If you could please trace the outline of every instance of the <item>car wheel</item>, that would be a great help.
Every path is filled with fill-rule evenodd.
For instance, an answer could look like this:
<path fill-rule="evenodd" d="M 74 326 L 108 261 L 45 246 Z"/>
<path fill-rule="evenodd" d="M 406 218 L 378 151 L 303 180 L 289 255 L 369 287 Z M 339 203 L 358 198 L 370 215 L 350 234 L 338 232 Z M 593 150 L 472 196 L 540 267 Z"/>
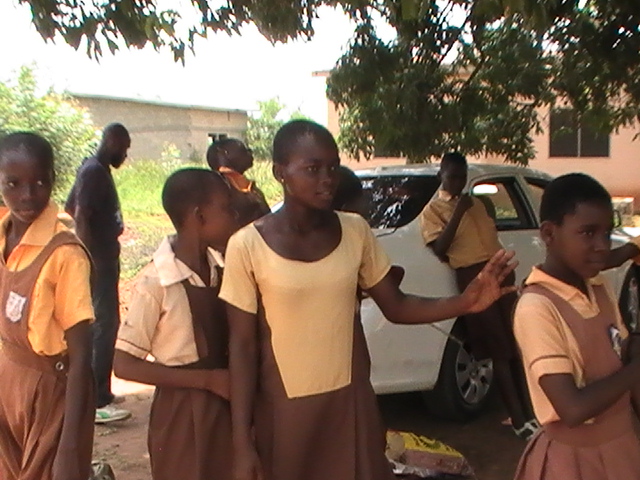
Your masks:
<path fill-rule="evenodd" d="M 459 342 L 451 338 L 447 339 L 437 384 L 433 390 L 424 393 L 424 398 L 430 413 L 439 417 L 457 421 L 466 421 L 472 419 L 482 412 L 488 401 L 493 381 L 493 369 L 491 360 L 476 360 L 472 353 L 466 338 L 466 334 L 463 322 L 459 320 L 454 326 L 451 333 Z"/>
<path fill-rule="evenodd" d="M 638 268 L 634 265 L 628 270 L 621 293 L 619 306 L 622 317 L 628 329 L 632 331 L 637 331 L 640 326 L 640 283 L 638 279 Z"/>

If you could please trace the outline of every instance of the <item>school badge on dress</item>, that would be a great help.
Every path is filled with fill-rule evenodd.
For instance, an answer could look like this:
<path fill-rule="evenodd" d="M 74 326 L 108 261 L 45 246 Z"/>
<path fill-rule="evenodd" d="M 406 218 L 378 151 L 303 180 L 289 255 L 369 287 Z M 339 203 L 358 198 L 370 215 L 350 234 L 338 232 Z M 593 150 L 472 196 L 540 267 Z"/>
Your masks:
<path fill-rule="evenodd" d="M 608 331 L 613 350 L 620 359 L 622 355 L 622 338 L 620 334 L 620 330 L 614 325 L 609 325 Z"/>
<path fill-rule="evenodd" d="M 16 293 L 11 291 L 8 296 L 7 301 L 5 307 L 5 315 L 9 321 L 15 323 L 19 322 L 22 318 L 23 311 L 27 300 L 27 298 Z"/>

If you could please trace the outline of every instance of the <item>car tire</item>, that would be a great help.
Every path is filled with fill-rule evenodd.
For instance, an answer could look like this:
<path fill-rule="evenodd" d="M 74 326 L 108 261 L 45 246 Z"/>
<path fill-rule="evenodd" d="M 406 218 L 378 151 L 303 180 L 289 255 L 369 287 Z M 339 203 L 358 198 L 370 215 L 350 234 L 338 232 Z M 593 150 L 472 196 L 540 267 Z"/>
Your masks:
<path fill-rule="evenodd" d="M 450 420 L 464 422 L 477 417 L 485 408 L 490 398 L 493 382 L 493 370 L 491 360 L 477 361 L 471 352 L 468 342 L 463 320 L 459 318 L 451 332 L 452 336 L 459 340 L 462 344 L 451 338 L 447 340 L 443 356 L 437 384 L 433 390 L 424 392 L 423 396 L 429 412 L 435 416 Z"/>
<path fill-rule="evenodd" d="M 622 317 L 625 324 L 630 331 L 638 331 L 640 327 L 640 290 L 639 269 L 637 265 L 632 265 L 627 272 L 620 296 L 619 306 Z"/>

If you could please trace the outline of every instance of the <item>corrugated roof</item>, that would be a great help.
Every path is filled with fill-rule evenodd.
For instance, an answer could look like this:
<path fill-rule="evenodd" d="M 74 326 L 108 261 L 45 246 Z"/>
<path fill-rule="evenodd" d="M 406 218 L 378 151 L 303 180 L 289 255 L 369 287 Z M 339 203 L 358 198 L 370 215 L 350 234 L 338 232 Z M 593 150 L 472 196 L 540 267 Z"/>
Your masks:
<path fill-rule="evenodd" d="M 67 92 L 68 95 L 80 99 L 84 98 L 89 99 L 109 100 L 116 101 L 137 103 L 150 105 L 154 105 L 173 108 L 188 109 L 195 109 L 211 111 L 226 112 L 248 114 L 247 110 L 239 109 L 231 109 L 204 105 L 188 104 L 183 104 L 171 102 L 167 102 L 156 99 L 148 99 L 124 97 L 107 95 Z"/>

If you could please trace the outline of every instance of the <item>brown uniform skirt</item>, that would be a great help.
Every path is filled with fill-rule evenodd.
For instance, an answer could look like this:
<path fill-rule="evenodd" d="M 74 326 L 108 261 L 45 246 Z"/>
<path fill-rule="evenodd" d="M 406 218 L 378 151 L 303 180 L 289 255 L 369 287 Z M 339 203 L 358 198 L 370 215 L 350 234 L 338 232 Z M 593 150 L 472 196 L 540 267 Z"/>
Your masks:
<path fill-rule="evenodd" d="M 174 388 L 156 388 L 150 415 L 148 443 L 151 463 L 152 479 L 157 480 L 231 480 L 231 426 L 229 402 L 212 393 L 202 390 Z"/>
<path fill-rule="evenodd" d="M 521 459 L 515 478 L 518 480 L 640 480 L 640 443 L 634 431 L 630 409 L 591 425 L 587 424 L 573 428 L 569 428 L 557 422 L 543 427 L 539 434 L 529 443 Z"/>

